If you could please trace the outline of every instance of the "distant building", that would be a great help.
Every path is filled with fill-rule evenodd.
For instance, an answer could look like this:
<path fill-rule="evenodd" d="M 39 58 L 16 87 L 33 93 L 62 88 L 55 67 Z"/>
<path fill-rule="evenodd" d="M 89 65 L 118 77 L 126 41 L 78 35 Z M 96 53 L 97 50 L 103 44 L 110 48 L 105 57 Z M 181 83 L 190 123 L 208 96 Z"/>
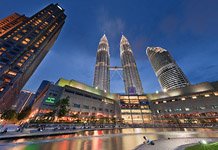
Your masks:
<path fill-rule="evenodd" d="M 141 81 L 139 75 L 135 60 L 133 54 L 131 47 L 126 37 L 122 35 L 120 43 L 120 54 L 123 71 L 123 76 L 125 87 L 125 93 L 129 95 L 133 95 L 137 94 L 139 95 L 143 94 L 143 90 Z"/>
<path fill-rule="evenodd" d="M 190 85 L 190 83 L 186 77 L 185 75 L 172 57 L 168 51 L 160 47 L 148 47 L 146 50 L 146 52 L 150 61 L 154 71 L 157 77 L 163 91 L 168 91 L 168 90 L 180 88 Z"/>
<path fill-rule="evenodd" d="M 105 34 L 104 34 L 99 43 L 99 44 L 97 52 L 96 62 L 95 69 L 94 79 L 93 86 L 97 89 L 98 89 L 102 90 L 106 92 L 110 92 L 110 73 L 109 69 L 110 65 L 110 61 L 109 46 L 107 38 Z"/>
<path fill-rule="evenodd" d="M 33 106 L 33 114 L 36 120 L 40 120 L 41 119 L 51 112 L 57 109 L 56 104 L 59 100 L 64 98 L 69 97 L 69 101 L 70 105 L 69 107 L 70 111 L 68 115 L 65 118 L 66 120 L 71 121 L 80 119 L 82 122 L 86 122 L 91 119 L 95 118 L 96 119 L 108 118 L 112 119 L 113 118 L 120 119 L 121 117 L 120 109 L 118 101 L 118 95 L 114 94 L 110 94 L 101 90 L 97 89 L 74 80 L 67 80 L 60 78 L 56 84 L 46 84 L 49 86 L 45 86 L 45 90 L 40 91 L 44 91 L 41 97 L 38 98 Z"/>
<path fill-rule="evenodd" d="M 0 37 L 8 32 L 19 25 L 20 24 L 28 19 L 26 16 L 18 14 L 19 13 L 14 13 L 9 16 L 1 20 L 0 21 Z"/>
<path fill-rule="evenodd" d="M 157 94 L 147 94 L 147 96 L 150 101 L 150 107 L 152 112 L 154 124 L 158 125 L 185 126 L 183 125 L 190 126 L 200 126 L 205 124 L 213 126 L 217 125 L 218 121 L 218 82 L 206 82 L 201 84 L 187 86 L 183 88 L 167 91 L 169 92 L 161 92 Z"/>
<path fill-rule="evenodd" d="M 65 22 L 66 15 L 64 13 L 64 9 L 57 4 L 50 4 L 45 8 L 40 11 L 31 17 L 27 19 L 0 37 L 0 104 L 0 111 L 3 111 L 5 109 L 9 109 L 12 105 L 16 104 L 16 100 L 21 90 L 41 62 L 55 42 Z"/>
<path fill-rule="evenodd" d="M 35 93 L 31 92 L 32 91 L 22 90 L 19 95 L 18 98 L 17 103 L 15 108 L 17 112 L 21 112 L 23 110 L 28 107 L 31 107 L 33 105 L 35 97 Z"/>

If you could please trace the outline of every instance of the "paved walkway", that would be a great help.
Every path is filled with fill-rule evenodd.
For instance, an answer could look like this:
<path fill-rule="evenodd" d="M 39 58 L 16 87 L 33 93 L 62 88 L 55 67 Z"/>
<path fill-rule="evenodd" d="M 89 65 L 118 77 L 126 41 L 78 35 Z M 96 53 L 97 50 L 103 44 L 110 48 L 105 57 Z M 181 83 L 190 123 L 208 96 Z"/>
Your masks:
<path fill-rule="evenodd" d="M 87 131 L 100 130 L 106 130 L 115 129 L 113 128 L 90 128 L 92 129 L 88 128 L 90 129 L 77 129 L 59 130 L 55 131 L 51 130 L 46 130 L 48 129 L 41 131 L 41 132 L 36 129 L 35 130 L 31 132 L 29 131 L 25 131 L 21 133 L 22 132 L 9 132 L 5 134 L 0 134 L 0 140 L 11 139 L 25 138 L 32 137 L 36 137 L 51 136 L 56 135 L 71 134 L 83 131 Z"/>
<path fill-rule="evenodd" d="M 184 150 L 185 147 L 193 145 L 197 143 L 201 140 L 206 140 L 208 142 L 218 142 L 218 138 L 181 138 L 177 139 L 169 139 L 169 140 L 167 139 L 154 141 L 155 143 L 155 145 L 152 145 L 142 144 L 135 148 L 135 150 Z"/>

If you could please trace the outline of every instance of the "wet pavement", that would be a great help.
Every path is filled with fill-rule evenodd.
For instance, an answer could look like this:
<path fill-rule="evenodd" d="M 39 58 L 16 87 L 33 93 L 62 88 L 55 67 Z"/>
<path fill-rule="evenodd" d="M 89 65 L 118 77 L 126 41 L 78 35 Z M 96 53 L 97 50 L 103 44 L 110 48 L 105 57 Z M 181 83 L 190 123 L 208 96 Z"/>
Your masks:
<path fill-rule="evenodd" d="M 192 145 L 196 145 L 194 144 L 201 142 L 199 141 L 204 140 L 208 143 L 213 142 L 217 142 L 218 140 L 218 138 L 181 138 L 177 139 L 167 139 L 154 141 L 155 143 L 155 145 L 151 145 L 143 144 L 139 145 L 135 150 L 159 150 L 161 146 L 161 150 L 183 150 L 187 147 Z"/>
<path fill-rule="evenodd" d="M 142 144 L 144 140 L 142 137 L 145 135 L 146 136 L 153 140 L 158 140 L 170 138 L 186 138 L 213 137 L 218 137 L 218 133 L 217 130 L 205 129 L 162 129 L 146 128 L 148 129 L 140 128 L 130 128 L 126 129 L 102 130 L 88 131 L 84 131 L 69 135 L 51 136 L 36 138 L 29 138 L 14 140 L 0 140 L 0 150 L 131 150 Z"/>

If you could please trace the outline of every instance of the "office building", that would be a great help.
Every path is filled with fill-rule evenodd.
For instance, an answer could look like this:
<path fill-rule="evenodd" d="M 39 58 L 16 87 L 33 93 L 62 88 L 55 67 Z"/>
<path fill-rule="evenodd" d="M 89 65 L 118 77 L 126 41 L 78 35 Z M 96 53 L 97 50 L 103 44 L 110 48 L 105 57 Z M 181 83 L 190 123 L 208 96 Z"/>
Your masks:
<path fill-rule="evenodd" d="M 108 41 L 106 35 L 104 34 L 99 43 L 98 49 L 97 52 L 96 63 L 95 68 L 94 81 L 93 86 L 97 89 L 98 89 L 102 90 L 106 92 L 110 92 L 110 70 L 109 72 L 110 62 L 109 46 Z"/>
<path fill-rule="evenodd" d="M 19 25 L 20 24 L 28 19 L 26 16 L 18 14 L 19 13 L 14 13 L 5 18 L 1 20 L 0 21 L 0 37 L 8 32 Z"/>
<path fill-rule="evenodd" d="M 141 95 L 143 92 L 142 84 L 140 79 L 138 71 L 135 60 L 133 54 L 130 44 L 125 36 L 122 35 L 120 43 L 120 54 L 123 71 L 123 77 L 125 88 L 125 93 L 129 95 L 133 94 L 134 95 L 136 94 Z"/>
<path fill-rule="evenodd" d="M 16 112 L 20 113 L 20 112 L 26 108 L 31 107 L 33 105 L 35 97 L 35 93 L 32 92 L 27 90 L 22 90 L 19 95 L 18 98 L 16 105 Z"/>
<path fill-rule="evenodd" d="M 53 45 L 57 38 L 65 22 L 66 15 L 64 13 L 64 9 L 57 4 L 51 4 L 46 7 L 32 16 L 21 23 L 0 37 L 0 100 L 1 104 L 0 107 L 0 111 L 11 108 L 15 107 L 16 100 L 21 90 L 36 69 L 48 52 Z"/>
<path fill-rule="evenodd" d="M 163 91 L 168 91 L 168 90 L 180 88 L 190 85 L 190 83 L 181 69 L 176 63 L 168 51 L 160 47 L 149 47 L 145 50 L 147 54 L 154 71 L 157 77 Z"/>

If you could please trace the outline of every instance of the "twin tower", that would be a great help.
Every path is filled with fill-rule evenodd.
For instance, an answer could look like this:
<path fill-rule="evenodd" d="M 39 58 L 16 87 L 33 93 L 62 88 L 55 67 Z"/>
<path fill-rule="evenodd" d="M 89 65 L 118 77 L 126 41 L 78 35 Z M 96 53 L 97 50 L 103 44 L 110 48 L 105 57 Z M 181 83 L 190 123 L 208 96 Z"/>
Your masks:
<path fill-rule="evenodd" d="M 125 93 L 128 94 L 142 94 L 143 90 L 140 78 L 138 72 L 136 64 L 131 47 L 126 37 L 122 35 L 120 43 L 120 54 L 123 71 L 123 76 L 125 87 Z M 106 35 L 105 36 L 104 34 L 99 43 L 96 60 L 95 70 L 94 81 L 93 86 L 97 89 L 98 89 L 102 90 L 106 92 L 110 92 L 110 61 L 109 46 L 108 41 Z"/>
<path fill-rule="evenodd" d="M 148 57 L 162 89 L 164 92 L 170 90 L 184 87 L 190 85 L 190 83 L 183 72 L 169 53 L 168 51 L 160 47 L 147 47 L 146 52 Z M 125 87 L 125 93 L 129 95 L 134 94 L 138 95 L 143 94 L 143 90 L 141 82 L 136 64 L 131 47 L 126 37 L 122 35 L 120 43 L 120 54 L 122 66 L 124 83 Z M 110 61 L 109 46 L 107 38 L 104 34 L 99 43 L 97 54 L 95 70 L 94 81 L 93 86 L 97 89 L 102 90 L 106 92 L 110 92 Z"/>

